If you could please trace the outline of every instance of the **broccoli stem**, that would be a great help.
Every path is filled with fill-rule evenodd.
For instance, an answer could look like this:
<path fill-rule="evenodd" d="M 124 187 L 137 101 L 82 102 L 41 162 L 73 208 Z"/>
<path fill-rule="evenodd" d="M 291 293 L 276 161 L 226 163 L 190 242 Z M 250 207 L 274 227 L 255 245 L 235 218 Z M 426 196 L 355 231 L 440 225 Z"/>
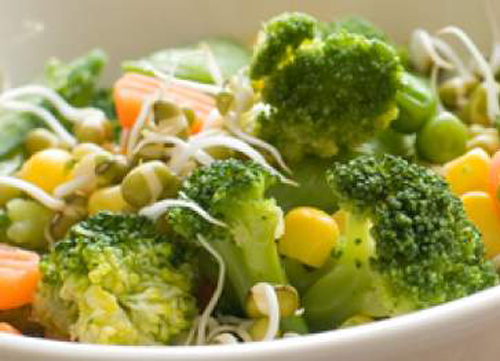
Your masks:
<path fill-rule="evenodd" d="M 277 206 L 274 201 L 264 200 L 240 202 L 237 207 L 237 212 L 233 212 L 230 222 L 235 242 L 218 242 L 222 257 L 226 260 L 228 269 L 228 277 L 233 285 L 243 308 L 245 307 L 248 294 L 251 287 L 260 282 L 282 285 L 288 284 L 284 269 L 279 256 L 275 239 L 275 233 L 282 216 L 281 210 Z M 222 243 L 235 243 L 230 246 Z"/>
<path fill-rule="evenodd" d="M 374 242 L 370 235 L 371 222 L 363 216 L 350 214 L 347 220 L 345 235 L 338 246 L 340 251 L 337 261 L 328 273 L 323 276 L 309 288 L 303 299 L 305 310 L 305 316 L 310 327 L 315 330 L 326 330 L 339 325 L 348 318 L 358 313 L 363 309 L 365 297 L 371 283 L 369 265 L 370 259 L 374 252 Z"/>
<path fill-rule="evenodd" d="M 245 267 L 245 262 L 240 247 L 231 242 L 218 241 L 220 242 L 213 242 L 212 245 L 215 249 L 225 261 L 226 271 L 227 278 L 233 287 L 239 302 L 240 307 L 244 308 L 248 293 L 248 291 L 252 286 L 252 282 L 250 273 L 247 267 Z"/>

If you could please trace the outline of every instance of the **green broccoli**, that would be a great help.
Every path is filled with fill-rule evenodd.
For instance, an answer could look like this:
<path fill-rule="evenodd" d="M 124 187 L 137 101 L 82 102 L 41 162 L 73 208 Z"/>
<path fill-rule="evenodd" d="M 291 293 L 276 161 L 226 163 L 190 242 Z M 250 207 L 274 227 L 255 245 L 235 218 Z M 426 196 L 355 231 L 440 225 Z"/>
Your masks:
<path fill-rule="evenodd" d="M 46 329 L 49 334 L 89 343 L 135 345 L 152 345 L 171 344 L 182 333 L 188 330 L 197 314 L 196 300 L 193 294 L 195 274 L 191 266 L 186 261 L 187 254 L 168 237 L 158 234 L 154 225 L 149 219 L 141 216 L 100 213 L 72 227 L 65 239 L 57 243 L 41 263 L 43 277 L 34 302 L 34 316 Z"/>
<path fill-rule="evenodd" d="M 233 287 L 240 302 L 240 306 L 244 309 L 250 287 L 259 282 L 267 282 L 273 284 L 286 284 L 286 277 L 279 258 L 275 241 L 279 234 L 282 223 L 282 212 L 273 199 L 265 198 L 264 193 L 269 186 L 275 182 L 275 177 L 254 162 L 230 159 L 215 162 L 209 166 L 195 170 L 182 186 L 181 193 L 198 204 L 213 216 L 227 224 L 227 228 L 209 223 L 192 211 L 184 208 L 174 208 L 169 211 L 168 218 L 175 231 L 187 239 L 196 240 L 200 235 L 206 239 L 225 261 L 228 279 Z"/>
<path fill-rule="evenodd" d="M 257 135 L 275 145 L 289 161 L 298 160 L 309 154 L 327 158 L 347 149 L 351 149 L 372 137 L 377 131 L 386 127 L 397 117 L 396 95 L 401 85 L 402 68 L 396 51 L 384 42 L 343 30 L 336 31 L 328 35 L 321 31 L 321 24 L 308 15 L 296 13 L 285 13 L 269 21 L 260 34 L 250 67 L 250 75 L 263 103 L 268 105 L 268 111 L 261 112 L 256 120 L 255 131 Z"/>
<path fill-rule="evenodd" d="M 349 214 L 344 235 L 335 253 L 335 261 L 329 271 L 311 286 L 304 296 L 305 315 L 311 327 L 318 330 L 327 329 L 339 325 L 350 317 L 359 314 L 375 317 L 388 317 L 428 307 L 469 295 L 498 283 L 498 277 L 492 263 L 485 259 L 480 233 L 466 217 L 461 201 L 452 194 L 444 180 L 430 170 L 389 154 L 380 157 L 363 156 L 344 164 L 336 164 L 328 173 L 327 179 L 333 192 L 333 199 Z"/>

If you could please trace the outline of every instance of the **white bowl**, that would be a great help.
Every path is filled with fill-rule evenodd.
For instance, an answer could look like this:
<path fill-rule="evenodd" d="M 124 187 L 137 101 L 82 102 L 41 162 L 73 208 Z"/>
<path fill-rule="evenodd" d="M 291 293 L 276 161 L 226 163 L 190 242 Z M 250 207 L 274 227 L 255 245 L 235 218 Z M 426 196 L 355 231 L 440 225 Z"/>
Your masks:
<path fill-rule="evenodd" d="M 39 73 L 45 59 L 54 55 L 69 59 L 95 46 L 104 47 L 112 56 L 112 63 L 106 79 L 112 79 L 118 72 L 117 65 L 121 59 L 134 58 L 165 46 L 193 41 L 203 36 L 227 35 L 249 40 L 262 21 L 279 12 L 286 10 L 303 10 L 326 20 L 345 14 L 358 14 L 366 16 L 386 30 L 398 41 L 404 42 L 413 28 L 422 27 L 432 30 L 451 24 L 461 25 L 485 50 L 490 40 L 482 2 L 469 0 L 421 0 L 417 1 L 387 0 L 287 1 L 255 0 L 251 1 L 211 0 L 143 0 L 139 1 L 105 0 L 67 1 L 61 0 L 0 0 L 0 67 L 7 69 L 12 81 L 18 83 L 29 80 Z M 385 321 L 350 329 L 270 342 L 231 346 L 187 347 L 134 347 L 100 346 L 59 342 L 0 334 L 0 361 L 29 361 L 88 360 L 100 361 L 155 360 L 246 360 L 275 361 L 324 360 L 419 361 L 423 360 L 456 361 L 487 361 L 500 360 L 500 286 L 466 298 L 427 310 Z"/>

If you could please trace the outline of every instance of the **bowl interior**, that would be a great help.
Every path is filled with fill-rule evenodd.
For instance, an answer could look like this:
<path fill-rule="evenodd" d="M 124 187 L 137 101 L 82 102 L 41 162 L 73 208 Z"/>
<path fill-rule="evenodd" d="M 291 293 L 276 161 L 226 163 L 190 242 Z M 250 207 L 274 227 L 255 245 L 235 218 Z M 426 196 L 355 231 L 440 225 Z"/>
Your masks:
<path fill-rule="evenodd" d="M 70 59 L 96 46 L 103 48 L 111 55 L 111 63 L 107 70 L 106 81 L 111 81 L 118 73 L 121 60 L 139 57 L 160 48 L 193 41 L 206 36 L 223 35 L 250 42 L 262 21 L 282 11 L 306 11 L 324 20 L 332 19 L 349 14 L 358 14 L 368 18 L 392 35 L 397 42 L 406 42 L 411 31 L 417 27 L 433 30 L 452 24 L 462 26 L 482 48 L 488 49 L 490 37 L 484 6 L 475 1 L 437 0 L 403 1 L 399 0 L 338 0 L 334 1 L 314 0 L 305 1 L 265 0 L 243 1 L 219 0 L 143 0 L 139 1 L 103 0 L 69 1 L 57 0 L 0 0 L 0 70 L 4 70 L 15 85 L 34 78 L 42 69 L 45 59 L 54 56 Z M 381 360 L 403 348 L 418 349 L 423 342 L 432 345 L 455 339 L 457 330 L 466 335 L 480 333 L 482 328 L 492 329 L 500 316 L 500 287 L 461 300 L 429 310 L 355 329 L 332 332 L 297 339 L 232 347 L 174 348 L 135 348 L 109 347 L 68 344 L 0 335 L 0 357 L 30 357 L 38 360 L 37 355 L 46 355 L 49 360 L 78 359 L 135 360 L 142 358 L 149 360 L 194 360 L 203 359 L 232 360 L 236 358 L 269 360 L 320 359 L 326 354 L 341 360 L 367 359 L 370 354 Z M 401 343 L 387 354 L 387 346 L 394 344 L 396 339 Z"/>

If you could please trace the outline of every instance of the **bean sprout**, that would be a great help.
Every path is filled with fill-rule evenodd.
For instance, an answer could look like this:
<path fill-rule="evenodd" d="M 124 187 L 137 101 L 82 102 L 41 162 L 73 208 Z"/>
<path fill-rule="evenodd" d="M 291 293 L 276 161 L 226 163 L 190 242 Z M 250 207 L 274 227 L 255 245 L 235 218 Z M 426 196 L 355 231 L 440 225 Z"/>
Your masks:
<path fill-rule="evenodd" d="M 219 270 L 216 287 L 214 291 L 210 300 L 204 310 L 199 320 L 197 338 L 197 344 L 200 345 L 204 344 L 206 340 L 206 328 L 208 320 L 218 303 L 222 294 L 226 273 L 226 267 L 223 259 L 215 249 L 205 240 L 203 236 L 198 235 L 198 240 L 205 249 L 214 257 L 218 264 Z"/>
<path fill-rule="evenodd" d="M 99 120 L 105 118 L 105 114 L 100 109 L 92 108 L 76 108 L 67 103 L 65 99 L 52 89 L 41 85 L 29 85 L 22 87 L 8 90 L 0 95 L 0 101 L 15 100 L 20 97 L 31 96 L 40 96 L 47 100 L 67 119 L 74 122 L 80 122 L 88 118 L 94 118 Z"/>
<path fill-rule="evenodd" d="M 227 227 L 227 225 L 213 217 L 196 203 L 192 201 L 188 200 L 172 199 L 165 199 L 143 208 L 139 212 L 139 214 L 145 216 L 154 220 L 157 220 L 167 209 L 179 207 L 191 209 L 193 211 L 210 223 L 219 226 L 223 227 Z"/>
<path fill-rule="evenodd" d="M 487 99 L 487 109 L 488 117 L 493 121 L 500 113 L 499 93 L 500 89 L 497 83 L 491 68 L 486 60 L 477 47 L 463 30 L 454 26 L 449 26 L 439 31 L 438 34 L 446 34 L 453 35 L 459 39 L 470 53 L 478 66 L 484 78 L 484 83 Z"/>
<path fill-rule="evenodd" d="M 131 130 L 128 135 L 128 139 L 126 153 L 129 159 L 130 160 L 133 155 L 134 148 L 139 140 L 142 128 L 143 128 L 150 114 L 153 105 L 159 93 L 156 93 L 155 95 L 146 99 L 142 104 L 141 109 Z"/>
<path fill-rule="evenodd" d="M 222 72 L 219 66 L 210 46 L 206 43 L 202 42 L 200 45 L 201 50 L 202 50 L 206 57 L 208 69 L 212 78 L 214 82 L 217 86 L 222 87 L 224 83 L 224 80 Z"/>
<path fill-rule="evenodd" d="M 2 100 L 0 103 L 0 107 L 6 109 L 15 111 L 32 113 L 42 119 L 59 137 L 63 142 L 70 146 L 75 146 L 77 142 L 74 136 L 67 131 L 60 123 L 58 119 L 51 113 L 44 108 L 40 106 L 29 103 L 24 101 L 10 100 Z"/>
<path fill-rule="evenodd" d="M 262 341 L 269 341 L 275 339 L 279 329 L 280 317 L 280 311 L 278 299 L 275 289 L 270 284 L 261 282 L 252 287 L 252 294 L 255 300 L 256 305 L 261 313 L 268 316 L 269 320 L 268 328 L 264 337 Z"/>
<path fill-rule="evenodd" d="M 58 211 L 62 210 L 65 206 L 65 202 L 55 198 L 34 184 L 17 178 L 5 176 L 0 176 L 0 184 L 16 188 L 26 193 L 41 203 L 48 208 L 52 210 Z"/>
<path fill-rule="evenodd" d="M 188 142 L 189 146 L 188 148 L 184 149 L 178 157 L 172 161 L 171 166 L 172 170 L 178 173 L 185 165 L 193 154 L 202 149 L 217 146 L 223 146 L 240 152 L 260 165 L 271 173 L 279 177 L 283 183 L 294 185 L 296 185 L 296 183 L 288 179 L 271 166 L 270 166 L 262 155 L 248 144 L 234 137 L 221 135 L 216 135 L 212 136 L 205 136 L 197 138 Z"/>

